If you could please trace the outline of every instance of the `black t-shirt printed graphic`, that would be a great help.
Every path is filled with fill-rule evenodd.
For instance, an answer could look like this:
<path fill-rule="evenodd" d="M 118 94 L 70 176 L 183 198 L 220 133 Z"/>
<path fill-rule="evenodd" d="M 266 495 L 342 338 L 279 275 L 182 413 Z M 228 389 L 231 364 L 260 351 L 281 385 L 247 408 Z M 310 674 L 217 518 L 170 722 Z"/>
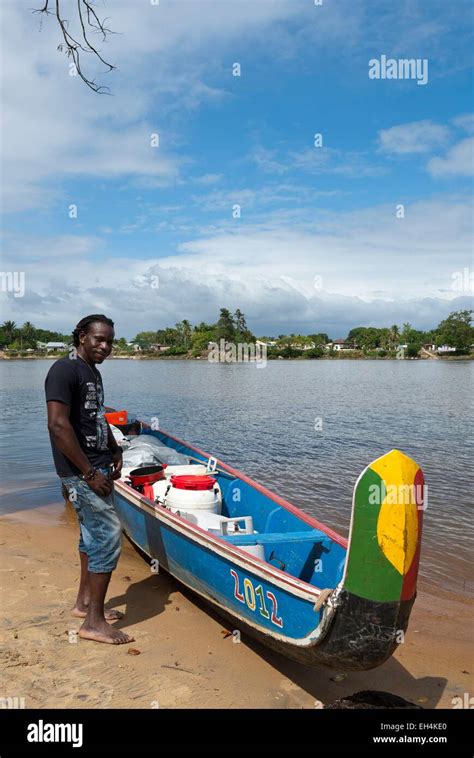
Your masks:
<path fill-rule="evenodd" d="M 99 371 L 78 357 L 74 359 L 66 357 L 56 361 L 49 370 L 45 382 L 46 401 L 58 401 L 70 406 L 70 421 L 80 445 L 92 466 L 96 467 L 105 466 L 112 462 L 112 454 L 108 447 L 108 428 L 105 416 L 103 383 Z M 79 469 L 57 448 L 50 434 L 54 463 L 58 476 L 65 477 L 80 474 Z"/>

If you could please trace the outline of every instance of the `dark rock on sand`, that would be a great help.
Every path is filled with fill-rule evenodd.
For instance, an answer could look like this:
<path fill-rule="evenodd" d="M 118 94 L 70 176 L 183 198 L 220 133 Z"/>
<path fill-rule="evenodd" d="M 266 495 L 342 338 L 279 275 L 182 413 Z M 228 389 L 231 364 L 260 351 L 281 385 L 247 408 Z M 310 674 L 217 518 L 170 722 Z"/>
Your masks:
<path fill-rule="evenodd" d="M 325 709 L 389 709 L 393 708 L 404 709 L 422 709 L 420 706 L 388 692 L 371 690 L 364 690 L 344 697 L 330 704 L 325 706 Z"/>

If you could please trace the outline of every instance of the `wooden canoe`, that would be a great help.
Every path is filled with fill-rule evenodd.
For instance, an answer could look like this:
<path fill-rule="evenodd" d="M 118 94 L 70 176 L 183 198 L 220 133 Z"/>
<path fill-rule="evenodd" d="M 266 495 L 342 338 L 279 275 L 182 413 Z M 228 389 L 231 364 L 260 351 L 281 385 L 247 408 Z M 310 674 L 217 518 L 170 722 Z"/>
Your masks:
<path fill-rule="evenodd" d="M 115 481 L 115 502 L 125 533 L 146 555 L 178 580 L 203 598 L 238 630 L 248 634 L 287 657 L 308 665 L 322 664 L 341 671 L 366 670 L 380 665 L 389 658 L 404 637 L 415 598 L 422 527 L 424 484 L 422 471 L 412 459 L 399 450 L 392 450 L 371 463 L 361 474 L 354 489 L 349 540 L 219 459 L 213 475 L 218 481 L 222 494 L 222 514 L 229 517 L 252 516 L 257 535 L 216 536 L 138 492 L 124 479 Z M 168 447 L 206 465 L 212 456 L 166 432 L 153 430 L 140 422 L 140 433 L 155 436 Z M 247 553 L 244 547 L 254 544 L 263 545 L 265 560 Z"/>

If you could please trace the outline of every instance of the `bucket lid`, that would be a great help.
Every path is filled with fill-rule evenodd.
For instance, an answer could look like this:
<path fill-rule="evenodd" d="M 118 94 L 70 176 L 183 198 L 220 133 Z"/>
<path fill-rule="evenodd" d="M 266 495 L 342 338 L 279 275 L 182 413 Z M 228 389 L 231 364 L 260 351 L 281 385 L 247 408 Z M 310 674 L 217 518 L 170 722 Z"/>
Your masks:
<path fill-rule="evenodd" d="M 170 480 L 173 487 L 186 490 L 212 490 L 217 480 L 210 476 L 204 475 L 173 475 Z"/>

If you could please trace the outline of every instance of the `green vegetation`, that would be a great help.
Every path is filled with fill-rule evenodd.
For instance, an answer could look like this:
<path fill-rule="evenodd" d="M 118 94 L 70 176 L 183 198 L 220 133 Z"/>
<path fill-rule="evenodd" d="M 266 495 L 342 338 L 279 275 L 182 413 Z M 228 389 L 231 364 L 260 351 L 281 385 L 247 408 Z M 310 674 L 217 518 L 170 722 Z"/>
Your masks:
<path fill-rule="evenodd" d="M 471 324 L 472 318 L 472 311 L 466 310 L 451 313 L 448 318 L 442 321 L 436 330 L 435 343 L 438 346 L 446 344 L 455 347 L 458 352 L 465 354 L 469 353 L 473 342 L 473 328 Z"/>
<path fill-rule="evenodd" d="M 417 357 L 419 350 L 419 349 L 418 345 L 412 343 L 408 343 L 406 351 L 406 355 L 408 358 L 412 358 Z"/>
<path fill-rule="evenodd" d="M 363 350 L 382 350 L 391 351 L 396 350 L 399 344 L 403 344 L 414 343 L 418 344 L 418 350 L 425 343 L 432 342 L 432 332 L 425 332 L 414 330 L 409 323 L 405 323 L 400 331 L 397 325 L 393 325 L 389 328 L 363 327 L 358 327 L 351 330 L 348 335 L 347 340 L 350 343 L 354 343 L 359 348 Z"/>
<path fill-rule="evenodd" d="M 37 341 L 46 343 L 51 341 L 56 342 L 63 342 L 68 345 L 71 340 L 71 335 L 66 335 L 46 329 L 38 329 L 30 322 L 25 322 L 22 327 L 18 327 L 14 321 L 8 320 L 3 323 L 0 327 L 0 345 L 2 348 L 6 347 L 11 350 L 22 351 L 29 349 L 37 349 Z"/>
<path fill-rule="evenodd" d="M 132 341 L 143 350 L 156 350 L 158 346 L 167 347 L 166 355 L 175 355 L 184 354 L 191 350 L 195 357 L 207 350 L 209 342 L 218 342 L 222 339 L 228 342 L 243 343 L 255 343 L 255 337 L 247 327 L 245 316 L 238 308 L 232 316 L 228 309 L 222 308 L 217 323 L 209 324 L 203 322 L 193 327 L 187 319 L 179 322 L 174 326 L 152 332 L 139 332 Z"/>
<path fill-rule="evenodd" d="M 347 342 L 353 342 L 364 351 L 377 349 L 380 355 L 382 351 L 393 352 L 399 344 L 408 345 L 405 350 L 407 357 L 415 357 L 424 345 L 434 345 L 438 347 L 445 345 L 455 348 L 458 354 L 468 354 L 474 341 L 474 329 L 472 325 L 472 311 L 466 310 L 451 313 L 449 317 L 440 323 L 436 329 L 428 331 L 415 330 L 410 323 L 403 323 L 401 333 L 396 325 L 389 328 L 360 327 L 350 330 Z"/>
<path fill-rule="evenodd" d="M 390 358 L 399 357 L 412 358 L 433 353 L 431 346 L 439 347 L 447 345 L 454 349 L 456 355 L 467 355 L 471 353 L 474 342 L 473 311 L 465 310 L 452 313 L 434 329 L 430 331 L 415 330 L 409 323 L 404 323 L 401 329 L 396 325 L 381 328 L 371 327 L 356 327 L 351 329 L 343 345 L 336 344 L 324 333 L 279 335 L 275 338 L 266 336 L 258 339 L 267 345 L 267 359 L 278 359 L 361 358 Z M 221 308 L 217 322 L 212 324 L 202 322 L 194 327 L 186 318 L 172 327 L 138 333 L 132 341 L 128 341 L 123 337 L 117 338 L 114 344 L 114 354 L 127 356 L 138 353 L 148 356 L 159 357 L 185 356 L 190 357 L 206 357 L 210 342 L 255 343 L 256 339 L 247 326 L 245 315 L 238 309 L 232 314 L 227 308 Z M 71 344 L 71 336 L 35 327 L 31 322 L 26 322 L 19 328 L 14 321 L 5 321 L 0 327 L 0 349 L 8 350 L 10 355 L 28 356 L 32 351 L 43 355 L 45 350 L 36 343 L 63 342 L 67 345 Z"/>

